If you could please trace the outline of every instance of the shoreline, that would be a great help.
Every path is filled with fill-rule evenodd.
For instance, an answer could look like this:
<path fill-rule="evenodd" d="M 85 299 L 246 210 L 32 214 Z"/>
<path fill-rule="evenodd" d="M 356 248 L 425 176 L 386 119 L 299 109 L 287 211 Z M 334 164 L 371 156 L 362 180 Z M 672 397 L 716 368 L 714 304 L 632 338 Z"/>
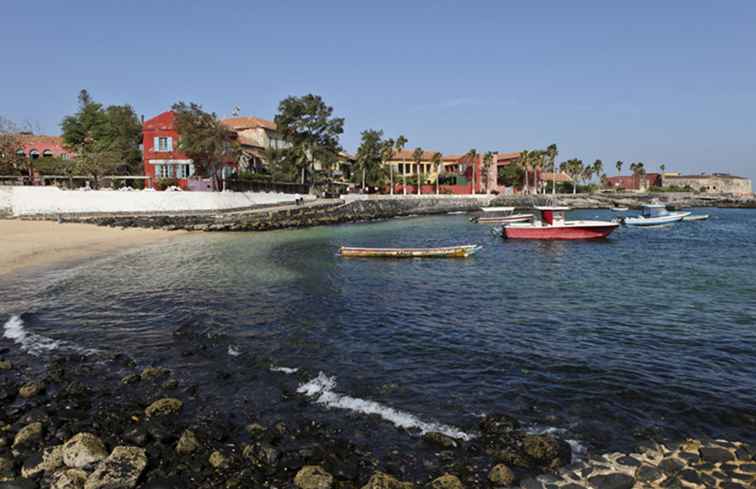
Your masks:
<path fill-rule="evenodd" d="M 712 487 L 720 489 L 747 489 L 756 481 L 756 452 L 745 443 L 691 438 L 674 442 L 642 441 L 633 451 L 593 454 L 575 460 L 565 441 L 552 434 L 528 434 L 515 419 L 505 414 L 484 416 L 474 437 L 465 440 L 438 433 L 425 433 L 419 451 L 375 456 L 368 441 L 351 439 L 337 426 L 298 416 L 278 418 L 275 423 L 261 422 L 260 413 L 253 409 L 231 418 L 206 405 L 211 398 L 181 373 L 158 366 L 140 366 L 125 353 L 50 352 L 42 356 L 23 354 L 9 361 L 4 353 L 0 362 L 0 395 L 9 408 L 0 414 L 0 481 L 14 481 L 13 487 L 92 488 L 118 487 L 148 489 L 274 487 L 306 489 L 460 489 L 514 487 L 529 489 L 630 489 L 636 487 Z M 400 429 L 397 436 L 421 436 Z M 16 340 L 24 351 L 23 336 L 16 336 Z M 95 483 L 106 477 L 112 485 Z M 24 324 L 16 318 L 19 334 Z M 71 478 L 81 483 L 65 485 Z M 179 328 L 173 335 L 184 335 Z"/>
<path fill-rule="evenodd" d="M 0 219 L 0 280 L 35 269 L 100 257 L 132 247 L 154 243 L 183 234 L 161 230 L 143 229 L 121 229 L 107 228 L 85 224 L 69 224 L 64 226 L 52 221 L 31 221 L 15 219 Z"/>

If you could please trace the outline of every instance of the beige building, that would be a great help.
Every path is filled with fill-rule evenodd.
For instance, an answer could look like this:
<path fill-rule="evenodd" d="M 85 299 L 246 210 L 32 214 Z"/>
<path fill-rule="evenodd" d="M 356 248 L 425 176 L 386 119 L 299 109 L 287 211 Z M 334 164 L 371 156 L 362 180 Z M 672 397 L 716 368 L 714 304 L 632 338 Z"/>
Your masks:
<path fill-rule="evenodd" d="M 279 149 L 284 148 L 286 144 L 276 131 L 276 124 L 272 121 L 251 116 L 241 116 L 222 120 L 223 124 L 232 129 L 238 134 L 238 140 L 242 147 L 243 154 L 241 160 L 242 166 L 250 170 L 259 170 L 265 165 L 265 152 L 269 149 Z"/>
<path fill-rule="evenodd" d="M 750 179 L 742 177 L 725 174 L 716 173 L 714 174 L 690 175 L 676 175 L 664 174 L 662 177 L 662 186 L 666 188 L 671 187 L 690 187 L 695 191 L 709 193 L 722 193 L 747 194 L 752 193 L 752 183 Z"/>

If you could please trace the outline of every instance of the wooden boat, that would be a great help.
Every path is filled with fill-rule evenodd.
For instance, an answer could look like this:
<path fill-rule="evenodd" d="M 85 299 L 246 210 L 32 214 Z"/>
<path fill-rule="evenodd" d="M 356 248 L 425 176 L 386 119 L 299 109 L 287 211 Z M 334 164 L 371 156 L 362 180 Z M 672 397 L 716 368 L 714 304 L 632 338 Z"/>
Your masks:
<path fill-rule="evenodd" d="M 480 209 L 484 212 L 484 215 L 471 218 L 471 221 L 481 224 L 491 224 L 489 225 L 503 224 L 519 222 L 527 222 L 533 218 L 533 214 L 513 214 L 515 207 L 489 207 Z"/>
<path fill-rule="evenodd" d="M 654 226 L 673 223 L 682 221 L 686 217 L 690 216 L 690 212 L 669 212 L 663 204 L 647 204 L 642 206 L 642 212 L 640 216 L 624 218 L 622 222 L 627 225 L 636 226 Z"/>
<path fill-rule="evenodd" d="M 375 248 L 341 247 L 338 254 L 345 257 L 369 257 L 392 258 L 465 258 L 474 254 L 481 247 L 477 245 L 462 245 L 457 246 L 430 248 Z"/>
<path fill-rule="evenodd" d="M 537 213 L 532 223 L 517 223 L 506 225 L 501 229 L 504 237 L 510 239 L 564 240 L 577 240 L 605 238 L 620 226 L 618 222 L 581 220 L 569 221 L 565 220 L 565 213 L 570 209 L 567 207 L 544 206 L 535 208 Z"/>
<path fill-rule="evenodd" d="M 700 221 L 707 220 L 711 217 L 710 216 L 709 214 L 704 214 L 700 215 L 693 215 L 685 216 L 682 221 Z"/>

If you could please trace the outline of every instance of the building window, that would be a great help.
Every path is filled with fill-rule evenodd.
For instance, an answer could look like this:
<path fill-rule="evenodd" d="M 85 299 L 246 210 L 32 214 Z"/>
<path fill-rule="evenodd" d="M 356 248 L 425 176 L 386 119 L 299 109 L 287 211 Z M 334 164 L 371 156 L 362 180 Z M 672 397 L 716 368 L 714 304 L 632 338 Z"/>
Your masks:
<path fill-rule="evenodd" d="M 51 150 L 47 149 L 43 151 L 43 156 L 49 158 L 53 157 L 53 154 Z"/>
<path fill-rule="evenodd" d="M 18 149 L 16 153 L 19 158 L 25 158 L 26 156 L 25 152 L 21 149 Z"/>
<path fill-rule="evenodd" d="M 170 152 L 173 150 L 172 145 L 173 142 L 171 137 L 156 137 L 154 143 L 154 147 L 156 152 Z"/>
<path fill-rule="evenodd" d="M 32 149 L 29 154 L 30 158 L 33 159 L 38 159 L 40 156 L 39 152 L 35 149 Z"/>

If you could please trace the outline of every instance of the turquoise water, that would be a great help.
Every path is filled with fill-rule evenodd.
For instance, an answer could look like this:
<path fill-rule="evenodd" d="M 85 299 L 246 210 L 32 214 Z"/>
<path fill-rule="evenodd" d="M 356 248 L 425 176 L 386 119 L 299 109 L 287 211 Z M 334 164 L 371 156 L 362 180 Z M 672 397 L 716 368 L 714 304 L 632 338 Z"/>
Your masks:
<path fill-rule="evenodd" d="M 375 223 L 262 233 L 192 235 L 110 257 L 0 285 L 0 320 L 15 333 L 2 340 L 13 356 L 35 354 L 43 358 L 81 349 L 128 353 L 142 363 L 174 368 L 185 382 L 197 383 L 209 407 L 269 420 L 303 415 L 341 426 L 352 437 L 380 447 L 412 447 L 421 431 L 440 429 L 456 436 L 475 436 L 480 414 L 500 412 L 516 416 L 534 431 L 555 430 L 582 447 L 618 450 L 645 439 L 711 435 L 756 442 L 756 211 L 708 209 L 712 220 L 652 229 L 621 228 L 607 240 L 592 242 L 507 241 L 462 216 L 408 218 Z M 342 259 L 335 254 L 338 246 L 434 246 L 479 243 L 483 250 L 468 260 L 398 260 Z M 611 218 L 606 211 L 581 211 L 573 216 Z M 47 339 L 57 342 L 49 348 L 33 348 Z"/>

